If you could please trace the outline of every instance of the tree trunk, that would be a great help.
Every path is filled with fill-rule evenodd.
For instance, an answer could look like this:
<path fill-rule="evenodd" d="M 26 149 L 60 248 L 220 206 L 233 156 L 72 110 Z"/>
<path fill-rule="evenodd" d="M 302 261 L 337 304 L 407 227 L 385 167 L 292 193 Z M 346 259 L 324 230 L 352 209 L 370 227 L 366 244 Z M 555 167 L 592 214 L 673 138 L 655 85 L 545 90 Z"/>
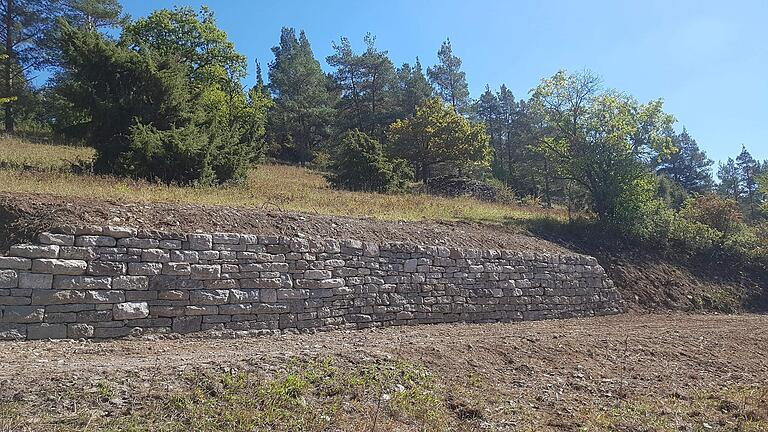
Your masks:
<path fill-rule="evenodd" d="M 4 97 L 12 97 L 12 84 L 13 46 L 13 29 L 14 25 L 13 16 L 13 11 L 14 7 L 13 0 L 7 0 L 5 17 L 6 35 L 6 39 L 5 48 L 6 52 L 5 77 L 5 93 Z M 8 134 L 14 134 L 14 122 L 12 101 L 5 103 L 5 132 Z"/>

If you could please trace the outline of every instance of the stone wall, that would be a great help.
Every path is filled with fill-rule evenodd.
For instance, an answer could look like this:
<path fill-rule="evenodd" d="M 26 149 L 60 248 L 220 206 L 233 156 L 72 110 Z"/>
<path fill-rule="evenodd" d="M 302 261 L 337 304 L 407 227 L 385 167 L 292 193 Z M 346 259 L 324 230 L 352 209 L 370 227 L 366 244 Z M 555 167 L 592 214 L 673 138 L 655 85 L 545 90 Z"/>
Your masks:
<path fill-rule="evenodd" d="M 148 332 L 186 333 L 210 329 L 226 329 L 256 333 L 293 329 L 362 328 L 380 326 L 454 322 L 495 322 L 602 315 L 620 312 L 620 296 L 594 258 L 580 255 L 555 255 L 499 250 L 473 250 L 394 243 L 380 245 L 352 240 L 315 239 L 228 233 L 202 234 L 176 234 L 117 227 L 94 227 L 86 228 L 64 228 L 40 235 L 37 243 L 12 246 L 6 256 L 0 256 L 0 339 L 83 338 L 109 338 Z"/>

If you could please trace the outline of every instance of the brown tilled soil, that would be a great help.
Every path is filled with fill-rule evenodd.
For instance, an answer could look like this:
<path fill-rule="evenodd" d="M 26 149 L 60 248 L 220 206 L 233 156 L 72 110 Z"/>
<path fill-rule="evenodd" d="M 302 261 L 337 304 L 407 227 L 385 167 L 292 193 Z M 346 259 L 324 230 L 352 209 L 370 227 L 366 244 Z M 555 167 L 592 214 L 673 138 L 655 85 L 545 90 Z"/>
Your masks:
<path fill-rule="evenodd" d="M 454 247 L 516 249 L 540 252 L 567 252 L 567 250 L 553 243 L 501 227 L 464 222 L 423 221 L 411 222 L 281 212 L 273 209 L 239 208 L 183 204 L 156 203 L 148 204 L 77 199 L 76 204 L 59 196 L 40 194 L 0 194 L 0 228 L 5 224 L 5 231 L 29 235 L 50 228 L 65 225 L 119 225 L 173 232 L 232 232 L 266 234 L 302 235 L 380 242 L 407 242 L 425 245 L 442 245 Z"/>
<path fill-rule="evenodd" d="M 26 420 L 45 415 L 50 423 L 40 430 L 53 430 L 58 419 L 92 416 L 92 424 L 99 424 L 99 416 L 119 416 L 141 411 L 143 401 L 152 396 L 173 394 L 183 387 L 182 375 L 201 370 L 233 370 L 266 375 L 278 373 L 293 359 L 312 359 L 332 355 L 340 364 L 353 366 L 381 362 L 404 361 L 424 368 L 436 378 L 438 392 L 456 412 L 450 421 L 466 430 L 575 430 L 586 425 L 586 430 L 768 430 L 768 316 L 752 315 L 731 316 L 670 314 L 628 315 L 556 321 L 479 325 L 430 325 L 361 331 L 223 339 L 207 339 L 201 335 L 159 340 L 141 339 L 100 342 L 0 342 L 0 403 L 12 401 Z M 99 381 L 111 383 L 117 393 L 95 405 L 80 401 L 78 396 L 93 390 Z"/>

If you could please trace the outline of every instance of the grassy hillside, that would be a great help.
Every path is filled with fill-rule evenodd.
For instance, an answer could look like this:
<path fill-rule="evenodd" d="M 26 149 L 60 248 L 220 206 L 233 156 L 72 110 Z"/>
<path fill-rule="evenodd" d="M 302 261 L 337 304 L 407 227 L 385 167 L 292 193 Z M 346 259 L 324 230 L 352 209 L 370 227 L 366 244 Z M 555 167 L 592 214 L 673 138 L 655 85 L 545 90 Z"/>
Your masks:
<path fill-rule="evenodd" d="M 253 169 L 246 183 L 238 186 L 191 188 L 165 185 L 114 177 L 74 174 L 66 171 L 73 161 L 88 159 L 94 155 L 91 148 L 32 144 L 14 139 L 2 138 L 0 142 L 0 173 L 0 192 L 25 193 L 47 193 L 59 195 L 150 202 L 177 202 L 244 207 L 262 207 L 285 211 L 295 211 L 328 215 L 363 216 L 385 219 L 419 220 L 423 219 L 483 221 L 496 223 L 545 217 L 565 219 L 563 210 L 546 210 L 536 207 L 524 207 L 482 202 L 467 198 L 446 198 L 418 195 L 391 195 L 342 191 L 331 189 L 322 174 L 305 168 L 276 165 L 263 165 Z"/>

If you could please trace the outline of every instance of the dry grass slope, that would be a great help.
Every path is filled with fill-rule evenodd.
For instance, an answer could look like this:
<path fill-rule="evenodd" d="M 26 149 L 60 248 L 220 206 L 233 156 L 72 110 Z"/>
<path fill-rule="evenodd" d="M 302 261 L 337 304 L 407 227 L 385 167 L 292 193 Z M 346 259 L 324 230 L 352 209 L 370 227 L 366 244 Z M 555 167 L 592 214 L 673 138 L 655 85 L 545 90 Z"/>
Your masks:
<path fill-rule="evenodd" d="M 547 211 L 534 207 L 523 207 L 481 202 L 467 198 L 446 198 L 417 195 L 392 195 L 343 191 L 331 189 L 321 173 L 298 167 L 271 165 L 259 166 L 252 171 L 246 184 L 226 187 L 181 187 L 113 177 L 72 174 L 50 169 L 67 166 L 71 160 L 92 158 L 93 152 L 88 148 L 31 144 L 13 139 L 1 139 L 0 144 L 0 161 L 7 161 L 15 167 L 19 164 L 42 168 L 38 170 L 0 169 L 0 192 L 25 193 L 47 193 L 59 195 L 123 200 L 137 202 L 174 202 L 242 207 L 260 207 L 327 215 L 364 216 L 390 220 L 463 220 L 492 222 L 496 223 L 544 217 L 564 218 L 563 212 L 557 210 Z"/>

